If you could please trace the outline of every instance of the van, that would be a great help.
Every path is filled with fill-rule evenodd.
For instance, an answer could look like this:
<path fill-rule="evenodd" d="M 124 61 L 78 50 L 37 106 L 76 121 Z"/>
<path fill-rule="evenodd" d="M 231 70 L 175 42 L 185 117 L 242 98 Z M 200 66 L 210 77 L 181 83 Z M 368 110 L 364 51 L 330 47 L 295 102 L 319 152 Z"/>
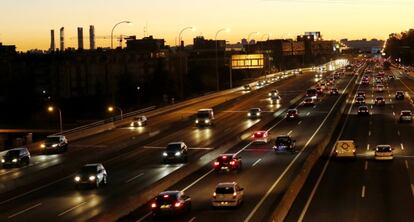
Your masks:
<path fill-rule="evenodd" d="M 213 109 L 209 108 L 207 109 L 201 109 L 197 112 L 196 117 L 195 123 L 197 127 L 202 126 L 211 126 L 213 125 L 214 115 Z"/>

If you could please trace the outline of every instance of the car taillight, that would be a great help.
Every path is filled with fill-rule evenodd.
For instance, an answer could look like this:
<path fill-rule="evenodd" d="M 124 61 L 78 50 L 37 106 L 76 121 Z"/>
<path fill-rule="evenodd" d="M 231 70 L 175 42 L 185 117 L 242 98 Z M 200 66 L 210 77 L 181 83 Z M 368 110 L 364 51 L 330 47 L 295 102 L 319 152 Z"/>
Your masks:
<path fill-rule="evenodd" d="M 180 202 L 176 202 L 174 205 L 174 207 L 178 208 L 182 206 L 182 203 Z"/>
<path fill-rule="evenodd" d="M 237 193 L 235 191 L 233 194 L 233 199 L 237 197 Z"/>
<path fill-rule="evenodd" d="M 230 165 L 235 165 L 235 161 L 233 160 L 234 161 L 230 161 Z"/>
<path fill-rule="evenodd" d="M 215 163 L 214 161 L 214 166 L 219 166 L 220 163 L 216 161 Z"/>
<path fill-rule="evenodd" d="M 156 208 L 157 207 L 156 203 L 152 203 L 151 206 L 151 208 Z"/>
<path fill-rule="evenodd" d="M 213 193 L 213 198 L 216 198 L 216 192 Z"/>

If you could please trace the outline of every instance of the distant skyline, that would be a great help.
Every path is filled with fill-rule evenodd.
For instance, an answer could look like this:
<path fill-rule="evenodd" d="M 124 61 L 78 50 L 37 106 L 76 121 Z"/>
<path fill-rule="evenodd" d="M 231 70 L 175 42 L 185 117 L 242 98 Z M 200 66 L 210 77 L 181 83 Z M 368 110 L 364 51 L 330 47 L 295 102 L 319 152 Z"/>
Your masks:
<path fill-rule="evenodd" d="M 195 36 L 202 35 L 208 38 L 213 38 L 218 29 L 227 27 L 232 30 L 228 33 L 220 33 L 218 39 L 225 39 L 231 42 L 238 42 L 252 32 L 260 32 L 260 35 L 252 35 L 252 39 L 261 40 L 264 34 L 271 33 L 270 38 L 295 38 L 297 34 L 302 34 L 306 31 L 320 31 L 325 39 L 331 39 L 338 40 L 343 38 L 354 39 L 386 39 L 390 33 L 403 31 L 414 27 L 414 16 L 412 12 L 414 1 L 410 0 L 224 0 L 211 0 L 205 1 L 191 0 L 81 0 L 2 0 L 2 12 L 0 16 L 0 40 L 3 44 L 16 45 L 18 51 L 26 51 L 30 49 L 38 49 L 47 50 L 50 45 L 50 30 L 54 28 L 56 44 L 58 47 L 59 27 L 65 27 L 65 47 L 77 47 L 77 27 L 84 27 L 84 37 L 88 36 L 89 25 L 95 25 L 96 36 L 109 36 L 113 25 L 122 20 L 129 20 L 134 23 L 130 25 L 123 24 L 116 28 L 114 35 L 136 35 L 138 39 L 143 37 L 145 25 L 148 33 L 156 38 L 164 38 L 169 45 L 175 45 L 180 29 L 189 26 L 197 27 L 195 32 L 187 31 L 183 33 L 183 40 L 190 45 Z M 96 39 L 97 47 L 110 47 L 110 39 Z M 89 43 L 86 38 L 84 42 L 85 48 L 89 48 Z"/>

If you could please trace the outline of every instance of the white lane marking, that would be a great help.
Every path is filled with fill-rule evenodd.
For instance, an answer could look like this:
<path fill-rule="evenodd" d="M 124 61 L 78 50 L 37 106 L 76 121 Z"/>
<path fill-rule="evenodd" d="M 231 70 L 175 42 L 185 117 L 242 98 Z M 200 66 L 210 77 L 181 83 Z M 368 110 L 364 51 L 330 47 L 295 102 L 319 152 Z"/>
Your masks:
<path fill-rule="evenodd" d="M 414 185 L 412 183 L 411 185 L 411 190 L 414 197 Z"/>
<path fill-rule="evenodd" d="M 324 166 L 321 173 L 318 178 L 315 185 L 312 190 L 310 195 L 299 217 L 298 221 L 301 222 L 302 222 L 309 207 L 311 202 L 322 179 L 326 171 L 332 157 L 334 150 L 335 146 L 333 146 L 330 153 L 329 157 Z M 353 98 L 344 123 L 342 126 L 341 130 L 336 140 L 339 140 L 341 135 L 343 134 L 345 127 L 346 124 L 348 120 L 352 109 L 354 104 L 355 97 L 353 97 Z M 359 90 L 360 86 L 360 84 L 357 89 L 357 91 Z"/>
<path fill-rule="evenodd" d="M 339 101 L 342 97 L 345 94 L 341 94 L 340 98 L 339 96 L 338 98 L 333 106 L 322 122 L 312 135 L 304 146 L 300 151 L 289 164 L 278 178 L 272 185 L 270 188 L 255 207 L 244 221 L 245 222 L 247 222 L 251 220 L 253 216 L 267 198 L 271 193 L 273 190 L 279 183 L 284 176 L 303 153 L 304 151 L 308 146 L 319 131 L 325 123 L 330 116 L 334 109 L 337 105 Z M 352 82 L 352 78 L 348 83 L 344 90 L 345 92 L 349 86 L 353 81 Z M 348 114 L 347 117 L 350 116 L 349 114 L 351 110 L 352 109 L 350 109 Z M 349 107 L 352 108 L 352 104 L 351 107 Z M 333 148 L 332 151 L 333 153 Z"/>
<path fill-rule="evenodd" d="M 369 161 L 365 160 L 364 170 L 367 170 L 368 168 L 368 162 Z"/>
<path fill-rule="evenodd" d="M 373 105 L 371 105 L 371 109 L 373 109 Z"/>
<path fill-rule="evenodd" d="M 394 111 L 393 114 L 394 117 L 396 115 Z"/>
<path fill-rule="evenodd" d="M 371 136 L 371 131 L 369 131 L 368 136 Z"/>
<path fill-rule="evenodd" d="M 128 183 L 138 178 L 139 177 L 143 176 L 144 174 L 145 173 L 142 173 L 138 174 L 138 175 L 131 178 L 126 181 L 126 183 Z"/>
<path fill-rule="evenodd" d="M 288 135 L 292 134 L 293 130 L 290 130 L 287 135 Z"/>
<path fill-rule="evenodd" d="M 400 135 L 400 131 L 398 129 L 397 134 L 399 137 Z"/>
<path fill-rule="evenodd" d="M 365 195 L 366 189 L 364 184 L 362 187 L 361 196 L 361 198 L 365 198 Z"/>
<path fill-rule="evenodd" d="M 57 215 L 59 216 L 59 217 L 74 210 L 87 203 L 86 201 L 84 202 L 83 202 L 65 211 Z"/>
<path fill-rule="evenodd" d="M 309 112 L 305 115 L 308 116 L 310 115 L 310 112 Z"/>
<path fill-rule="evenodd" d="M 190 147 L 187 149 L 194 150 L 211 150 L 214 148 L 208 147 Z M 164 149 L 167 147 L 157 146 L 148 146 L 146 145 L 142 147 L 145 149 Z"/>
<path fill-rule="evenodd" d="M 137 222 L 141 222 L 151 215 L 151 212 L 144 215 L 144 216 L 137 220 Z"/>
<path fill-rule="evenodd" d="M 187 222 L 191 222 L 195 221 L 196 217 L 194 217 L 192 218 Z"/>
<path fill-rule="evenodd" d="M 10 219 L 21 214 L 33 209 L 40 206 L 41 204 L 42 206 L 42 203 L 38 203 L 38 204 L 32 206 L 16 213 L 9 216 L 8 219 Z"/>
<path fill-rule="evenodd" d="M 367 149 L 366 147 L 367 151 L 369 151 L 370 147 L 370 144 L 367 144 Z"/>
<path fill-rule="evenodd" d="M 401 146 L 401 150 L 404 150 L 404 146 L 402 142 L 400 145 Z"/>
<path fill-rule="evenodd" d="M 259 163 L 262 159 L 260 158 L 252 164 L 252 168 L 253 167 Z"/>
<path fill-rule="evenodd" d="M 409 169 L 409 165 L 407 160 L 405 160 L 405 166 L 408 170 Z"/>
<path fill-rule="evenodd" d="M 302 122 L 303 121 L 299 121 L 297 125 L 300 125 Z"/>
<path fill-rule="evenodd" d="M 213 169 L 212 169 L 200 177 L 192 183 L 183 189 L 182 191 L 186 191 L 187 190 L 193 186 L 204 178 L 210 174 L 215 170 Z"/>

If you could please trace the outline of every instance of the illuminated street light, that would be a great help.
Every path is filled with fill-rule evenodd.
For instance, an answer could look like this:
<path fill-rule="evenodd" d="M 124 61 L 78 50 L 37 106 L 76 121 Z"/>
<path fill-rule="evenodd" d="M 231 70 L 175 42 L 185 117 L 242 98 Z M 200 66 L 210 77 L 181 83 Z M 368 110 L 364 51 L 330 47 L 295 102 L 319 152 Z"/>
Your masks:
<path fill-rule="evenodd" d="M 57 107 L 52 106 L 48 106 L 47 109 L 49 113 L 50 111 L 50 113 L 54 112 L 55 109 L 58 110 L 59 114 L 59 119 L 60 133 L 62 133 L 63 129 L 62 113 L 61 109 Z"/>
<path fill-rule="evenodd" d="M 229 31 L 230 33 L 230 29 L 228 28 L 224 28 L 220 29 L 216 32 L 215 37 L 215 48 L 216 64 L 216 85 L 217 83 L 216 88 L 216 90 L 219 91 L 219 79 L 218 62 L 218 46 L 217 37 L 219 33 L 224 31 L 228 33 Z"/>
<path fill-rule="evenodd" d="M 107 110 L 109 111 L 107 112 L 114 112 L 115 109 L 118 109 L 120 113 L 121 121 L 123 118 L 123 110 L 120 108 L 116 106 L 108 106 Z"/>
<path fill-rule="evenodd" d="M 120 22 L 119 22 L 113 26 L 111 33 L 111 49 L 113 49 L 113 33 L 115 28 L 119 25 L 123 23 L 129 24 L 132 22 L 128 21 L 122 21 Z"/>

